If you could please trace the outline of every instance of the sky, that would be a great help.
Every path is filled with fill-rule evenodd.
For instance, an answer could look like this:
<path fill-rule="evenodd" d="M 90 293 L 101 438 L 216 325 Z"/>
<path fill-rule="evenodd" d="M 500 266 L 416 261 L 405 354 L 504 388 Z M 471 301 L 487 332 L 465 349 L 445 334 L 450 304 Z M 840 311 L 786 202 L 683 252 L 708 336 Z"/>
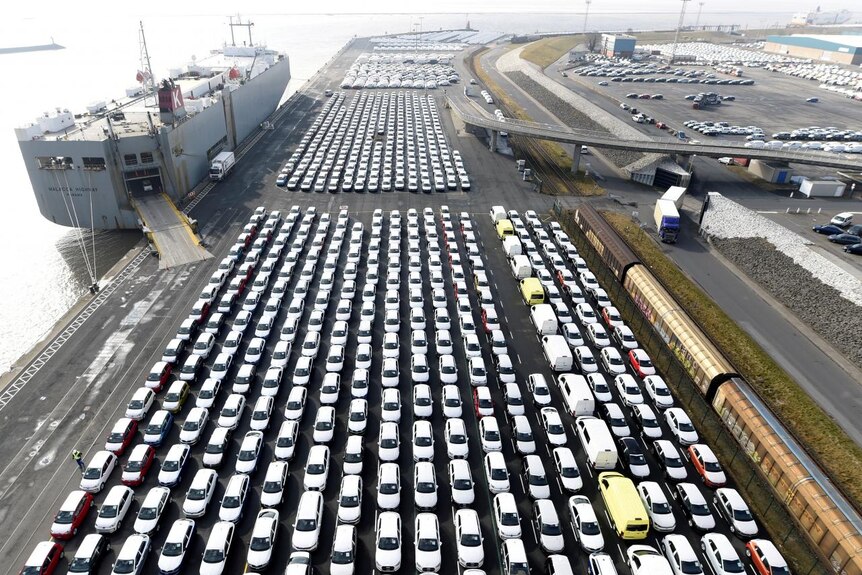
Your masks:
<path fill-rule="evenodd" d="M 328 0 L 324 3 L 307 3 L 294 0 L 247 0 L 240 4 L 233 0 L 208 0 L 204 2 L 166 2 L 162 0 L 152 0 L 148 2 L 117 2 L 113 0 L 90 0 L 85 3 L 86 8 L 76 8 L 79 14 L 84 10 L 96 25 L 109 25 L 110 15 L 115 13 L 149 15 L 159 12 L 187 14 L 234 14 L 239 6 L 243 14 L 290 13 L 304 14 L 323 13 L 337 14 L 346 13 L 442 13 L 517 12 L 582 12 L 585 8 L 584 0 L 388 0 Z M 704 0 L 703 12 L 736 12 L 750 10 L 766 12 L 773 8 L 780 12 L 813 10 L 819 5 L 822 10 L 853 9 L 856 3 L 843 0 L 765 0 L 753 3 L 749 0 Z M 591 0 L 590 13 L 613 12 L 674 12 L 679 10 L 681 0 L 651 0 L 647 3 L 636 0 Z M 55 17 L 69 11 L 70 3 L 66 0 L 45 0 L 38 2 L 14 2 L 4 8 L 4 20 L 10 22 L 17 18 L 36 18 L 48 14 Z"/>

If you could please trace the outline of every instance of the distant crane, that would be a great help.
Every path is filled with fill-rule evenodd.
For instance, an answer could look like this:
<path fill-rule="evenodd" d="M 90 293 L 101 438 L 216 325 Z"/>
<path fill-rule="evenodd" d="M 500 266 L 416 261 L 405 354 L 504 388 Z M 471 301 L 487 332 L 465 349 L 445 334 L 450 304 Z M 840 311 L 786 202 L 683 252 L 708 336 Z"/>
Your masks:
<path fill-rule="evenodd" d="M 673 64 L 676 54 L 677 47 L 679 35 L 681 29 L 684 21 L 685 12 L 686 8 L 686 3 L 691 0 L 682 0 L 682 5 L 679 20 L 675 33 L 669 64 Z"/>
<path fill-rule="evenodd" d="M 586 7 L 585 12 L 584 22 L 583 33 L 585 35 L 587 31 L 587 27 L 590 5 L 592 0 L 585 0 Z"/>

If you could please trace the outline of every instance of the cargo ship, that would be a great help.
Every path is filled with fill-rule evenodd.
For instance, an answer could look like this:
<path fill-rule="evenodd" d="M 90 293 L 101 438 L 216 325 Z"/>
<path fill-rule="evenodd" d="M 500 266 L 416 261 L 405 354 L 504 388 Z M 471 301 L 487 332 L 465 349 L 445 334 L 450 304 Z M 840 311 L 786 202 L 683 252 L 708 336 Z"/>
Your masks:
<path fill-rule="evenodd" d="M 202 180 L 208 178 L 211 161 L 222 152 L 232 151 L 277 109 L 290 79 L 289 57 L 282 53 L 251 42 L 252 23 L 231 20 L 231 42 L 179 68 L 170 69 L 167 77 L 157 82 L 149 70 L 148 57 L 142 57 L 134 86 L 126 89 L 123 98 L 94 102 L 78 113 L 60 107 L 15 130 L 40 212 L 46 219 L 63 226 L 98 229 L 129 229 L 153 227 L 141 207 L 156 197 L 168 205 L 164 212 L 176 211 L 175 206 Z M 234 28 L 238 26 L 248 29 L 248 41 L 234 41 Z M 146 53 L 143 25 L 138 32 Z"/>

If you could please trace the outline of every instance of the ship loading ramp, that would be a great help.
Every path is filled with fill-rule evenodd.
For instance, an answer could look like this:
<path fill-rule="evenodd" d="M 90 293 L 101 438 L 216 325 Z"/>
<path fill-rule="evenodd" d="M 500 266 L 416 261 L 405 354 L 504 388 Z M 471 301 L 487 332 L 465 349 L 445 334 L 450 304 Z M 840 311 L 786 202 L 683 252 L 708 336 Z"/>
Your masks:
<path fill-rule="evenodd" d="M 159 269 L 166 269 L 207 259 L 214 257 L 201 244 L 200 238 L 195 232 L 189 219 L 177 209 L 170 198 L 163 192 L 134 197 L 134 206 L 143 224 L 145 233 L 159 253 Z"/>

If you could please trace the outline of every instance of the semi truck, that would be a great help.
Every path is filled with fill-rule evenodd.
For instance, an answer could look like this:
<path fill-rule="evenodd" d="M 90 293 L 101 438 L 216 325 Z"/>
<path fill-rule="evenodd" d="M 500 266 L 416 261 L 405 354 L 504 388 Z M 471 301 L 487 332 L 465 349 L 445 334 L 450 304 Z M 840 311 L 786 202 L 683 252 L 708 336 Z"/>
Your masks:
<path fill-rule="evenodd" d="M 680 216 L 675 204 L 671 201 L 666 199 L 659 199 L 656 203 L 654 215 L 655 223 L 661 241 L 665 243 L 675 243 L 680 229 Z"/>
<path fill-rule="evenodd" d="M 227 176 L 233 168 L 236 162 L 235 154 L 232 152 L 220 152 L 212 161 L 209 173 L 211 181 L 220 181 L 226 178 Z"/>
<path fill-rule="evenodd" d="M 671 186 L 661 197 L 661 199 L 666 200 L 672 201 L 678 210 L 682 208 L 684 198 L 687 188 L 680 186 Z"/>

